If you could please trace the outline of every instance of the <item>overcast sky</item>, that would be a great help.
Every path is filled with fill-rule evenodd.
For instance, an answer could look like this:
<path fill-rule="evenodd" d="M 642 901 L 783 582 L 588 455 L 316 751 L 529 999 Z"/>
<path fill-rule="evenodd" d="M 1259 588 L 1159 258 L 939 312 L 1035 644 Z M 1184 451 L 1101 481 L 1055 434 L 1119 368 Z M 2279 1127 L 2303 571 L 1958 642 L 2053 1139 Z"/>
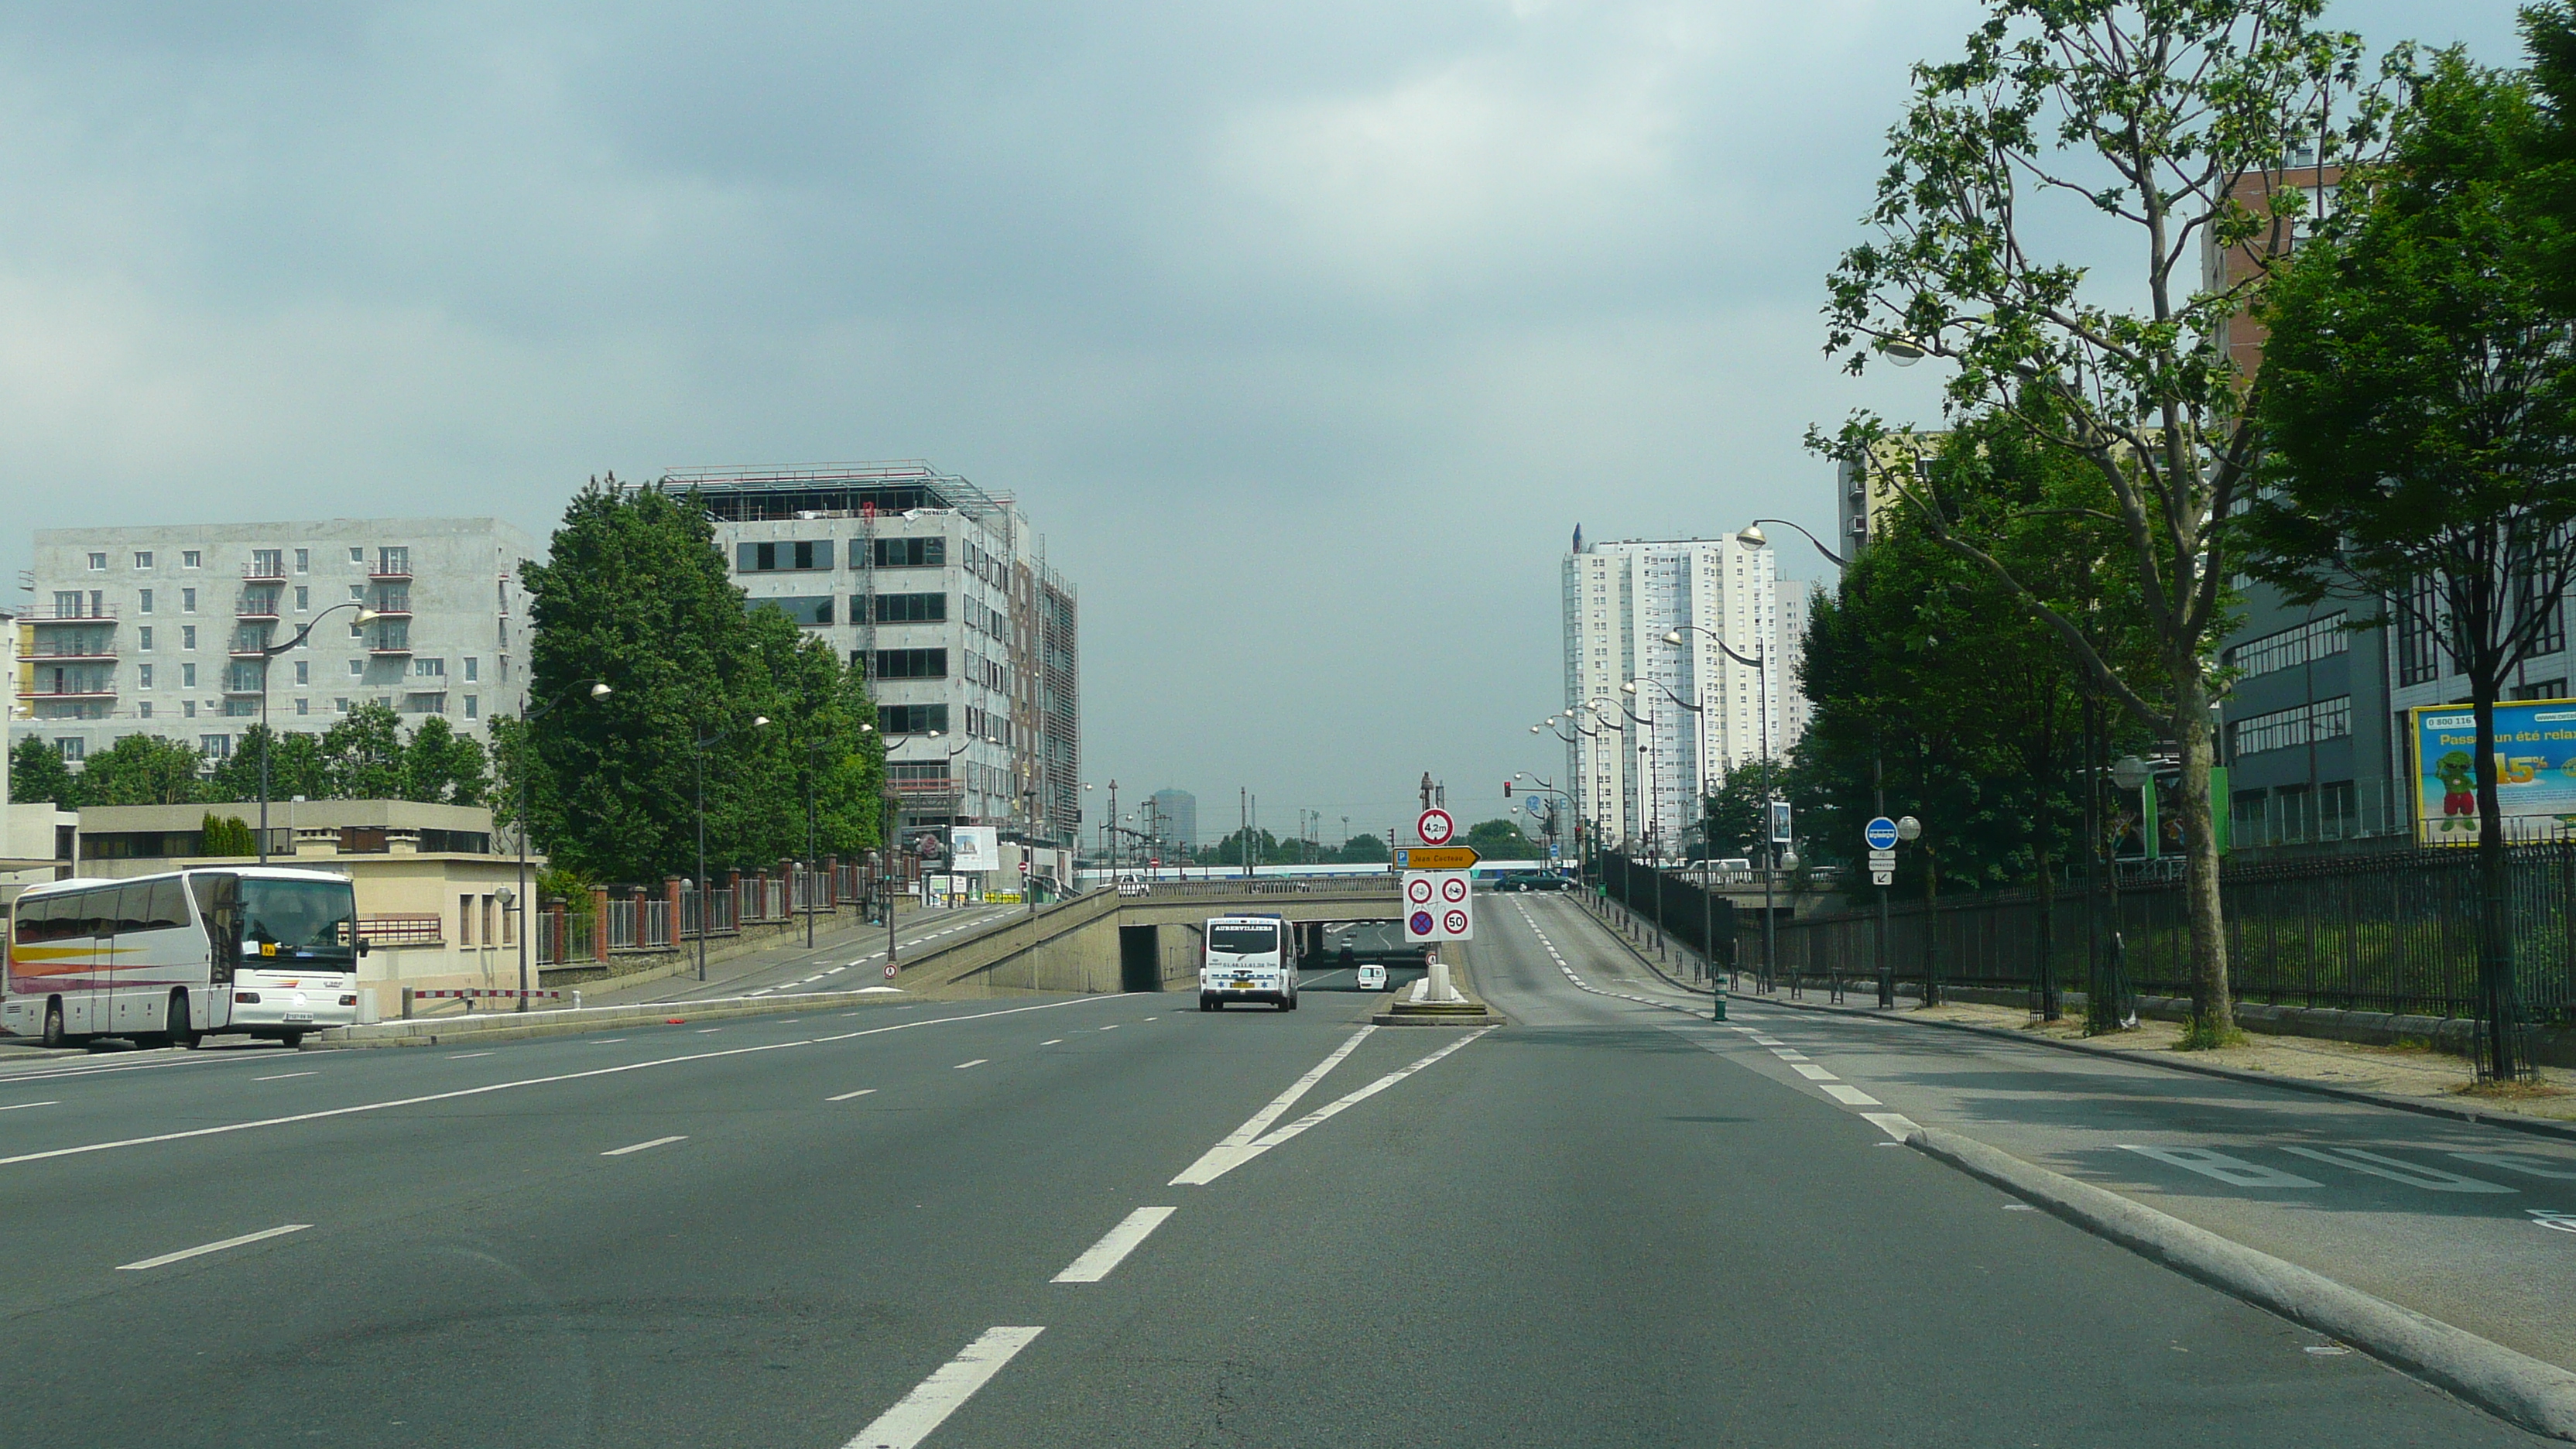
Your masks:
<path fill-rule="evenodd" d="M 1718 535 L 1766 514 L 1831 525 L 1830 469 L 1800 451 L 1802 429 L 1860 406 L 1928 417 L 1932 369 L 1853 384 L 1819 355 L 1822 277 L 1857 231 L 1910 60 L 1951 54 L 1979 10 L 1958 0 L 1493 3 L 579 5 L 91 4 L 0 9 L 0 561 L 14 586 L 35 527 L 296 517 L 500 514 L 543 537 L 582 478 L 694 465 L 918 457 L 1020 498 L 1082 595 L 1085 778 L 1198 792 L 1204 832 L 1230 829 L 1239 786 L 1282 836 L 1311 808 L 1330 837 L 1391 824 L 1428 769 L 1468 820 L 1500 813 L 1504 775 L 1562 766 L 1526 729 L 1559 702 L 1558 561 L 1569 536 Z M 2504 0 L 2354 0 L 2331 13 L 2373 42 L 2461 40 L 2494 64 L 2518 56 Z M 1784 571 L 1813 580 L 1822 563 L 1788 552 Z"/>

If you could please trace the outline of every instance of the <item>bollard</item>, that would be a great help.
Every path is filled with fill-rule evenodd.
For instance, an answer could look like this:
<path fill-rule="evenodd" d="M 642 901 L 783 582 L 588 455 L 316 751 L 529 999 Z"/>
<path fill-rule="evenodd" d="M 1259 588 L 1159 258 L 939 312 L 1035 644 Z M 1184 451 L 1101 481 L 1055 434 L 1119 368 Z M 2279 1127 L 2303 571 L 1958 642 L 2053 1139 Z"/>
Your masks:
<path fill-rule="evenodd" d="M 578 988 L 574 988 L 571 993 L 572 1009 L 577 1010 L 581 1009 L 582 1001 L 582 994 Z"/>
<path fill-rule="evenodd" d="M 400 998 L 400 1010 L 401 1018 L 407 1020 L 413 1017 L 413 989 L 409 987 L 402 987 Z"/>

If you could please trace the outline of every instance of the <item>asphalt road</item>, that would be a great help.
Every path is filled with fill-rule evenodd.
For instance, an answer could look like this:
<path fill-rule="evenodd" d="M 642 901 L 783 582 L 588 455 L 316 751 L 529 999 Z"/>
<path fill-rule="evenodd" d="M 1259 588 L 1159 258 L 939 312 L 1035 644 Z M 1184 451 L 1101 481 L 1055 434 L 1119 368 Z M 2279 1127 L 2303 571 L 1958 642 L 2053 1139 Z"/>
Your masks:
<path fill-rule="evenodd" d="M 801 931 L 779 939 L 762 951 L 710 963 L 708 981 L 699 983 L 693 972 L 630 985 L 583 989 L 585 1004 L 703 1000 L 724 997 L 846 990 L 871 983 L 886 962 L 886 929 L 841 917 L 828 924 L 818 922 L 815 949 L 805 949 Z M 958 937 L 1000 926 L 1027 909 L 1022 905 L 964 907 L 899 915 L 896 927 L 897 952 L 907 954 L 920 947 L 946 945 Z"/>
<path fill-rule="evenodd" d="M 1674 1012 L 1574 985 L 1603 949 L 1568 908 L 1487 903 L 1472 960 L 1478 984 L 1515 1022 L 1492 1033 L 1362 1027 L 1371 998 L 1316 992 L 1299 1012 L 1198 1013 L 1187 994 L 886 1006 L 468 1049 L 131 1054 L 0 1072 L 0 1220 L 12 1228 L 0 1439 L 26 1444 L 743 1445 L 2344 1445 L 2529 1443 L 2484 1414 L 2035 1212 L 1908 1150 L 1809 1079 L 1707 1049 Z"/>

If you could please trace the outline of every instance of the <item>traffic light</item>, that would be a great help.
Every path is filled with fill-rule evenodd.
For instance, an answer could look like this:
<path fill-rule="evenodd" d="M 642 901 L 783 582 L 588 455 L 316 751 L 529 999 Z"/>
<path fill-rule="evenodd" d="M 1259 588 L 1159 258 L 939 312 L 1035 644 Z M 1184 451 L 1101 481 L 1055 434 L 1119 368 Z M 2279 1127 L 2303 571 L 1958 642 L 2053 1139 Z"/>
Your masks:
<path fill-rule="evenodd" d="M 1513 786 L 1513 782 L 1507 779 L 1503 784 L 1502 791 L 1504 797 L 1508 799 L 1512 794 Z"/>

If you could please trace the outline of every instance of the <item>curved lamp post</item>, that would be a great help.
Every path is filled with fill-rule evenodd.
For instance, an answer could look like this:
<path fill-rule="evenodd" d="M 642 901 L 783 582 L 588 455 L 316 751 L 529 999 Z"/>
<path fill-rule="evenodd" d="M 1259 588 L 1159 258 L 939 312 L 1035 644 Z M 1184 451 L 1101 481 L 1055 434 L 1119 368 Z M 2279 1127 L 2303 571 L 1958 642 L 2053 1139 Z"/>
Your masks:
<path fill-rule="evenodd" d="M 1756 669 L 1758 705 L 1760 715 L 1761 787 L 1765 815 L 1762 831 L 1765 858 L 1764 881 L 1765 909 L 1765 950 L 1761 979 L 1763 988 L 1768 991 L 1776 959 L 1776 934 L 1774 882 L 1779 860 L 1776 845 L 1771 841 L 1769 815 L 1773 792 L 1770 778 L 1771 752 L 1768 729 L 1770 698 L 1767 679 L 1767 649 L 1759 645 L 1751 657 L 1738 652 L 1720 634 L 1697 625 L 1683 625 L 1665 634 L 1664 642 L 1676 646 L 1684 645 L 1684 630 L 1706 635 L 1729 659 Z M 1759 529 L 1752 529 L 1753 546 L 1760 546 Z"/>
<path fill-rule="evenodd" d="M 291 638 L 282 644 L 264 645 L 258 651 L 260 666 L 260 723 L 262 734 L 260 771 L 258 861 L 264 865 L 269 857 L 270 758 L 273 747 L 273 735 L 268 722 L 268 665 L 274 657 L 302 646 L 321 619 L 342 609 L 356 609 L 355 625 L 361 627 L 376 620 L 381 615 L 356 601 L 346 601 L 326 607 L 299 627 Z"/>
<path fill-rule="evenodd" d="M 520 713 L 522 758 L 518 770 L 518 882 L 515 906 L 519 914 L 519 983 L 518 1010 L 527 1011 L 530 984 L 529 845 L 529 757 L 533 752 L 533 741 L 524 733 L 525 727 L 586 688 L 588 698 L 594 701 L 608 697 L 615 691 L 605 682 L 593 680 L 575 686 L 562 695 Z"/>

